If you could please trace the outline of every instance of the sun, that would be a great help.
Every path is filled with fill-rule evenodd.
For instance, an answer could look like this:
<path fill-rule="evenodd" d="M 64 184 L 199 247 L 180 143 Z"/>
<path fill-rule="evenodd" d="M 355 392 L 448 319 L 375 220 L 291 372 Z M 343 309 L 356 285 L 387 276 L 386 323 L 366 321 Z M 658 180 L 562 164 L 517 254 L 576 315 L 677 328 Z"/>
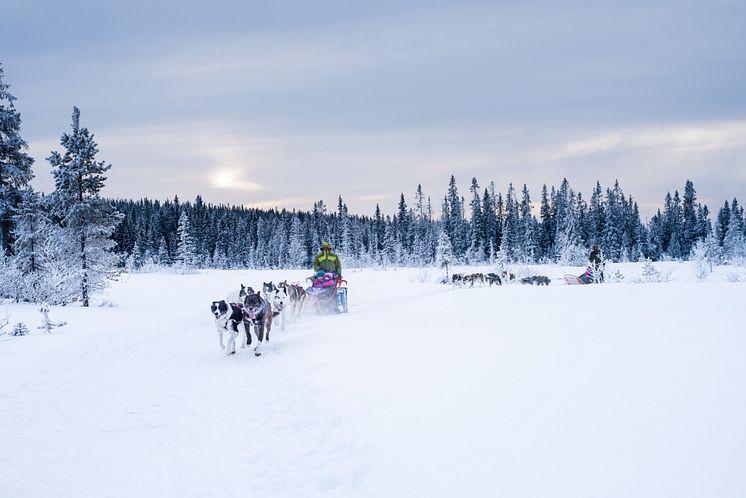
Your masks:
<path fill-rule="evenodd" d="M 223 170 L 213 173 L 211 178 L 211 182 L 214 187 L 219 188 L 230 188 L 235 185 L 236 179 L 236 175 L 232 171 Z"/>

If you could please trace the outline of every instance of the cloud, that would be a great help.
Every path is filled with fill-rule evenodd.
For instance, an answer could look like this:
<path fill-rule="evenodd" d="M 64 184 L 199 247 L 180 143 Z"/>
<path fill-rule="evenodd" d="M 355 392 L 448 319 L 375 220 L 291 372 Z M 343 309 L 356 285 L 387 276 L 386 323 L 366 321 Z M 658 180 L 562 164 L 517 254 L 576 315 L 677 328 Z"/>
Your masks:
<path fill-rule="evenodd" d="M 746 147 L 746 121 L 733 121 L 731 122 L 717 122 L 706 124 L 679 124 L 659 126 L 648 126 L 608 132 L 562 145 L 553 155 L 553 159 L 562 159 L 589 156 L 627 149 L 663 149 L 670 153 L 682 153 L 723 152 Z"/>

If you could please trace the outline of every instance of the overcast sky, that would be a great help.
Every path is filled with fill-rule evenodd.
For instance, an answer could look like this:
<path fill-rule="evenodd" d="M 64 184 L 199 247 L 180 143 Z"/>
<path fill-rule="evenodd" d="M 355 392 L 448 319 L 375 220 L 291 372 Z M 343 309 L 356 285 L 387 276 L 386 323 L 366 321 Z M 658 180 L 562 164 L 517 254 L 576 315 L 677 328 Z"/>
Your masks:
<path fill-rule="evenodd" d="M 53 2 L 1 0 L 0 59 L 23 119 L 22 133 L 35 157 L 36 187 L 49 191 L 53 185 L 46 157 L 59 148 L 59 135 L 69 129 L 73 104 L 81 108 L 81 123 L 94 133 L 100 146 L 99 159 L 112 163 L 106 196 L 193 199 L 199 192 L 207 202 L 307 209 L 319 198 L 334 206 L 340 193 L 354 213 L 370 214 L 378 202 L 386 213 L 394 212 L 400 191 L 411 201 L 418 182 L 438 207 L 452 172 L 465 196 L 472 177 L 505 191 L 509 182 L 528 185 L 537 204 L 542 184 L 558 185 L 565 176 L 576 190 L 588 194 L 598 178 L 605 187 L 618 178 L 624 191 L 637 199 L 645 216 L 662 203 L 665 191 L 682 190 L 687 177 L 694 181 L 700 200 L 715 208 L 727 198 L 746 196 L 746 1 L 606 2 L 318 1 L 81 1 Z"/>

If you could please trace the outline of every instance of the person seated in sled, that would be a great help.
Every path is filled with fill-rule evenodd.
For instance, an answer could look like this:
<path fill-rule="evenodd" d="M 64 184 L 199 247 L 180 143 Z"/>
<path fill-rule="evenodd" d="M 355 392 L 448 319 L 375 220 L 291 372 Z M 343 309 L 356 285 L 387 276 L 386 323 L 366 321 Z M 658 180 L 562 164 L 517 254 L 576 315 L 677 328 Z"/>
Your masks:
<path fill-rule="evenodd" d="M 592 247 L 591 252 L 589 256 L 589 266 L 592 271 L 593 275 L 593 279 L 597 282 L 604 282 L 605 259 L 603 253 L 598 245 L 594 244 Z"/>
<path fill-rule="evenodd" d="M 340 259 L 332 250 L 331 245 L 327 242 L 323 242 L 321 245 L 321 253 L 314 258 L 313 269 L 317 278 L 322 277 L 328 273 L 332 273 L 335 280 L 338 280 L 342 278 L 342 268 Z"/>

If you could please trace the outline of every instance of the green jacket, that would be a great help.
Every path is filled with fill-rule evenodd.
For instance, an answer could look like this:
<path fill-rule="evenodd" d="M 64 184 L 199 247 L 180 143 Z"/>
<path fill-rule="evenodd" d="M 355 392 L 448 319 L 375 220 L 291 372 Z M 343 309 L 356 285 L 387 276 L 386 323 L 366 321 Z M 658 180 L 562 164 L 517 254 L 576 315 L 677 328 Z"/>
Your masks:
<path fill-rule="evenodd" d="M 338 256 L 331 252 L 323 252 L 314 258 L 313 266 L 314 272 L 318 272 L 320 270 L 327 272 L 335 272 L 339 277 L 342 272 L 341 262 Z"/>

